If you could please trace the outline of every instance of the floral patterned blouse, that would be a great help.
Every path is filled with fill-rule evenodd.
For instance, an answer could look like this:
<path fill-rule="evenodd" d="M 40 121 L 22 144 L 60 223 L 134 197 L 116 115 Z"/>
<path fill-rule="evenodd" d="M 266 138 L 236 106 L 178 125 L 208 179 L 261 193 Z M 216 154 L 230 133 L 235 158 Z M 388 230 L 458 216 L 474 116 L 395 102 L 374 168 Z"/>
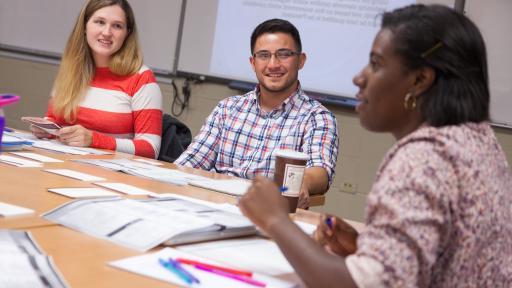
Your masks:
<path fill-rule="evenodd" d="M 512 287 L 512 174 L 504 154 L 491 128 L 488 123 L 470 123 L 462 125 L 437 128 L 425 126 L 398 141 L 385 157 L 377 173 L 376 180 L 367 200 L 366 217 L 367 228 L 359 235 L 357 252 L 346 259 L 347 267 L 359 287 Z"/>

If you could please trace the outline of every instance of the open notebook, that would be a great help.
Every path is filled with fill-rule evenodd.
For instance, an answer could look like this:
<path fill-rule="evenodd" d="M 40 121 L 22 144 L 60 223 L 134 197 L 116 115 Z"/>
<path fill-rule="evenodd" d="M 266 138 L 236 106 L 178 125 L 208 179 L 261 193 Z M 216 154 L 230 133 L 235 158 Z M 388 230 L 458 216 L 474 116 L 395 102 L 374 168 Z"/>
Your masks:
<path fill-rule="evenodd" d="M 170 197 L 145 200 L 138 200 L 118 198 L 99 198 L 71 201 L 43 215 L 45 219 L 52 221 L 87 234 L 109 240 L 121 245 L 142 251 L 148 250 L 160 244 L 172 245 L 257 234 L 257 229 L 247 218 L 240 214 L 225 209 L 220 205 L 178 195 L 174 195 Z"/>

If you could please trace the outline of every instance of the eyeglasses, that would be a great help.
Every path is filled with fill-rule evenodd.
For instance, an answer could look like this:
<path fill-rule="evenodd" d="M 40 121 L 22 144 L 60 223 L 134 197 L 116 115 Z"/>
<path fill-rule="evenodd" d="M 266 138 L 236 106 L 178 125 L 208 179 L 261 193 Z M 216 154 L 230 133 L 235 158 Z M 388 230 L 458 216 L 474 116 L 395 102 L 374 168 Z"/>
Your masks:
<path fill-rule="evenodd" d="M 293 56 L 298 55 L 301 53 L 286 49 L 280 49 L 273 53 L 269 51 L 265 50 L 261 50 L 254 53 L 252 56 L 260 61 L 266 62 L 270 60 L 273 54 L 280 61 L 284 61 L 288 60 L 288 59 Z"/>

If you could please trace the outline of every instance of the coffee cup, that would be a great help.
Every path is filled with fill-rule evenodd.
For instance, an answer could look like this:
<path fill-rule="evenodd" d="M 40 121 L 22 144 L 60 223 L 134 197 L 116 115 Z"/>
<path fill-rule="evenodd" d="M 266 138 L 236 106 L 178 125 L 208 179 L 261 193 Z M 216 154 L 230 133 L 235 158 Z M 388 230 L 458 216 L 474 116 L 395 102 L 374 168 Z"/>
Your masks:
<path fill-rule="evenodd" d="M 307 161 L 309 158 L 307 154 L 301 152 L 285 149 L 287 150 L 277 150 L 274 152 L 275 164 L 274 181 L 281 189 L 282 195 L 287 201 L 289 205 L 289 213 L 295 213 L 297 206 Z"/>

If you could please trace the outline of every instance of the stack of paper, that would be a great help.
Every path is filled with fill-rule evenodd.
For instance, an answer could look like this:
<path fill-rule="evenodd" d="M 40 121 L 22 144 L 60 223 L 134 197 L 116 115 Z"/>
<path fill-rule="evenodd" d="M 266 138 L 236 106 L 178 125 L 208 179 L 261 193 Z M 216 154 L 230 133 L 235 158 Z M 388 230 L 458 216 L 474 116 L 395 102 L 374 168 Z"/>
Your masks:
<path fill-rule="evenodd" d="M 29 287 L 40 288 L 51 287 L 68 287 L 50 258 L 42 253 L 33 240 L 29 233 L 21 231 L 5 230 L 0 230 L 0 249 L 2 257 L 0 257 L 0 267 L 2 267 L 2 273 L 0 273 L 0 287 Z"/>
<path fill-rule="evenodd" d="M 152 164 L 149 164 L 138 161 L 127 159 L 79 159 L 73 161 L 77 162 L 90 164 L 117 171 L 120 171 L 129 174 L 148 178 L 177 185 L 185 185 L 192 181 L 204 181 L 209 179 L 209 178 L 187 173 L 174 169 L 162 168 Z"/>
<path fill-rule="evenodd" d="M 13 136 L 7 132 L 4 132 L 4 136 L 3 134 L 2 139 L 0 150 L 1 151 L 11 151 L 22 150 L 24 144 L 25 145 L 30 145 L 33 143 L 32 142 Z"/>
<path fill-rule="evenodd" d="M 45 219 L 56 222 L 70 228 L 138 250 L 145 251 L 163 243 L 172 244 L 187 243 L 215 239 L 256 234 L 256 228 L 248 219 L 241 215 L 229 212 L 191 200 L 187 197 L 177 197 L 143 200 L 137 200 L 117 198 L 99 198 L 87 200 L 76 200 L 63 205 L 50 212 L 43 215 Z"/>

